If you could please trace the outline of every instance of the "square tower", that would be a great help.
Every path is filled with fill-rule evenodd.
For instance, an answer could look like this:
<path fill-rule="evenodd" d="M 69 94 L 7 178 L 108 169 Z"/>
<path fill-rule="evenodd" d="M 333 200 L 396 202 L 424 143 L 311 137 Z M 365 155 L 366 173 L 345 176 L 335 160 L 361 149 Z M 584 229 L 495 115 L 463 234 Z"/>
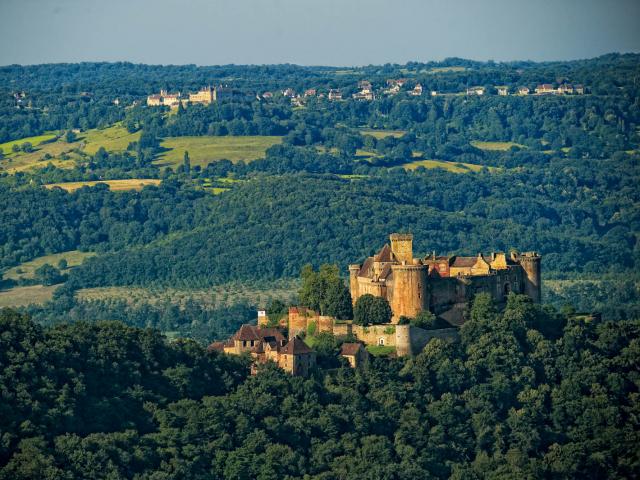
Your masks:
<path fill-rule="evenodd" d="M 391 249 L 394 255 L 399 262 L 406 262 L 406 264 L 411 264 L 413 260 L 412 243 L 413 238 L 412 234 L 404 234 L 394 233 L 390 235 Z"/>

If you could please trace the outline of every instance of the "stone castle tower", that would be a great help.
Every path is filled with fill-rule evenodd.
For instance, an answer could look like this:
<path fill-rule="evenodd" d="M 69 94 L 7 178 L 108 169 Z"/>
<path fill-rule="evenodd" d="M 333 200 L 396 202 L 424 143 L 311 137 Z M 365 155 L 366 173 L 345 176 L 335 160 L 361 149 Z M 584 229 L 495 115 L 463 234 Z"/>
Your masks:
<path fill-rule="evenodd" d="M 412 234 L 390 234 L 390 243 L 386 245 L 375 255 L 366 259 L 363 264 L 349 265 L 349 287 L 354 304 L 361 295 L 369 294 L 387 299 L 393 313 L 392 322 L 397 323 L 402 316 L 413 317 L 426 309 L 457 327 L 464 321 L 464 313 L 469 303 L 477 293 L 488 293 L 498 302 L 504 302 L 510 292 L 529 295 L 535 303 L 541 301 L 541 256 L 534 252 L 514 253 L 509 257 L 502 253 L 496 253 L 486 256 L 481 253 L 474 257 L 457 256 L 436 256 L 435 252 L 423 258 L 413 258 Z"/>
<path fill-rule="evenodd" d="M 526 253 L 512 255 L 512 258 L 520 264 L 526 273 L 526 279 L 524 283 L 524 293 L 533 299 L 534 302 L 539 303 L 541 300 L 541 256 L 535 252 L 524 252 Z"/>

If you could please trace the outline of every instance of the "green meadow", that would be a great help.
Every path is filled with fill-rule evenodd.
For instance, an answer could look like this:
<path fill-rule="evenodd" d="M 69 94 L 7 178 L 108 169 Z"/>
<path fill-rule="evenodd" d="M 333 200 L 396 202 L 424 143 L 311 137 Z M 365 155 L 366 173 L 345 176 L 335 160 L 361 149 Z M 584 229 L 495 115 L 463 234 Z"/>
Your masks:
<path fill-rule="evenodd" d="M 513 147 L 523 148 L 523 149 L 528 147 L 514 142 L 498 142 L 476 141 L 472 141 L 471 145 L 479 149 L 489 151 L 506 151 Z"/>
<path fill-rule="evenodd" d="M 163 139 L 160 146 L 168 150 L 159 154 L 155 163 L 160 166 L 170 166 L 174 168 L 183 163 L 184 152 L 188 150 L 191 166 L 199 165 L 203 167 L 214 161 L 225 159 L 235 162 L 242 161 L 249 162 L 257 159 L 264 158 L 265 152 L 268 148 L 282 141 L 282 137 L 276 136 L 188 136 L 184 137 L 170 137 Z"/>

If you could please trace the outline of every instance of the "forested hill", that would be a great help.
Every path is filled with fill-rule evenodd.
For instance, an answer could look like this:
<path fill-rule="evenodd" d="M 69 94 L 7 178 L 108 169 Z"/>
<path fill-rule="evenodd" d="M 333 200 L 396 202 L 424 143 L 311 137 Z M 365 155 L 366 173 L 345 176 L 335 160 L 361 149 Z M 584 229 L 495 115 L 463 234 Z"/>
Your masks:
<path fill-rule="evenodd" d="M 474 62 L 461 59 L 355 68 L 280 66 L 157 66 L 101 63 L 0 67 L 0 269 L 0 305 L 20 306 L 44 324 L 72 320 L 117 318 L 137 326 L 154 325 L 171 332 L 202 339 L 224 338 L 273 299 L 295 301 L 295 282 L 304 264 L 336 263 L 346 276 L 346 264 L 360 260 L 382 246 L 392 231 L 413 232 L 416 253 L 473 254 L 495 250 L 536 250 L 543 255 L 543 298 L 558 308 L 571 305 L 582 311 L 601 311 L 606 318 L 635 318 L 640 310 L 640 208 L 640 55 L 611 55 L 571 62 Z M 207 105 L 188 102 L 175 107 L 146 105 L 147 96 L 162 89 L 187 95 L 205 86 L 227 84 L 233 94 Z M 365 84 L 376 94 L 367 100 L 357 94 Z M 328 92 L 339 88 L 343 100 L 329 100 Z M 77 264 L 67 265 L 65 255 L 78 259 Z M 543 84 L 552 91 L 535 93 Z"/>
<path fill-rule="evenodd" d="M 225 478 L 231 480 L 287 478 L 374 478 L 396 480 L 423 478 L 561 478 L 606 479 L 637 478 L 640 471 L 639 379 L 638 372 L 640 325 L 635 321 L 595 323 L 559 315 L 531 304 L 525 296 L 511 296 L 505 312 L 498 314 L 485 296 L 479 296 L 462 331 L 462 342 L 454 345 L 435 339 L 414 359 L 375 359 L 367 369 L 341 368 L 317 372 L 309 379 L 292 377 L 272 366 L 249 379 L 245 361 L 207 351 L 192 340 L 168 343 L 156 332 L 130 328 L 116 322 L 64 325 L 45 329 L 10 311 L 0 311 L 0 383 L 3 387 L 0 408 L 0 480 L 48 478 L 143 479 Z"/>
<path fill-rule="evenodd" d="M 210 285 L 235 279 L 295 277 L 303 264 L 337 263 L 345 270 L 348 263 L 360 260 L 386 242 L 389 232 L 412 231 L 416 240 L 415 251 L 425 254 L 433 250 L 443 253 L 517 249 L 540 251 L 544 257 L 544 271 L 557 273 L 626 270 L 637 261 L 631 224 L 637 221 L 637 211 L 630 207 L 629 197 L 634 195 L 637 178 L 618 173 L 613 162 L 607 179 L 595 176 L 586 168 L 572 172 L 572 179 L 565 174 L 572 164 L 561 162 L 553 167 L 516 171 L 497 176 L 487 173 L 460 175 L 439 171 L 411 174 L 398 170 L 366 178 L 343 178 L 333 175 L 292 174 L 277 176 L 257 176 L 212 202 L 210 218 L 191 233 L 186 233 L 170 240 L 95 259 L 72 273 L 71 281 L 75 286 L 132 285 L 159 282 Z M 606 205 L 584 196 L 587 191 L 607 197 Z M 614 208 L 620 213 L 613 219 L 609 217 L 608 208 Z M 606 161 L 597 168 L 606 168 Z"/>

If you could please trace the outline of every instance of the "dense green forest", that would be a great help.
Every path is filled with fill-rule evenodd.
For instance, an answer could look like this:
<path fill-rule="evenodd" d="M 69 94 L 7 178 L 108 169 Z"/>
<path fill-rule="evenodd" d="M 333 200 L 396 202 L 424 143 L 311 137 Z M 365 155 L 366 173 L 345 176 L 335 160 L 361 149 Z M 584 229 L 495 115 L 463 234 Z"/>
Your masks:
<path fill-rule="evenodd" d="M 468 322 L 462 327 L 460 344 L 433 340 L 420 355 L 410 359 L 375 359 L 364 369 L 317 370 L 309 379 L 291 377 L 269 365 L 256 377 L 249 377 L 246 360 L 206 351 L 200 344 L 187 340 L 169 343 L 156 331 L 131 328 L 117 322 L 80 323 L 44 328 L 11 310 L 0 312 L 0 375 L 2 379 L 0 473 L 2 479 L 65 478 L 225 478 L 232 479 L 311 478 L 315 479 L 350 478 L 404 479 L 425 478 L 572 478 L 601 479 L 636 478 L 640 473 L 638 409 L 640 389 L 638 373 L 640 323 L 628 320 L 603 322 L 562 315 L 533 304 L 524 296 L 511 295 L 504 312 L 497 312 L 487 296 L 477 296 Z"/>

